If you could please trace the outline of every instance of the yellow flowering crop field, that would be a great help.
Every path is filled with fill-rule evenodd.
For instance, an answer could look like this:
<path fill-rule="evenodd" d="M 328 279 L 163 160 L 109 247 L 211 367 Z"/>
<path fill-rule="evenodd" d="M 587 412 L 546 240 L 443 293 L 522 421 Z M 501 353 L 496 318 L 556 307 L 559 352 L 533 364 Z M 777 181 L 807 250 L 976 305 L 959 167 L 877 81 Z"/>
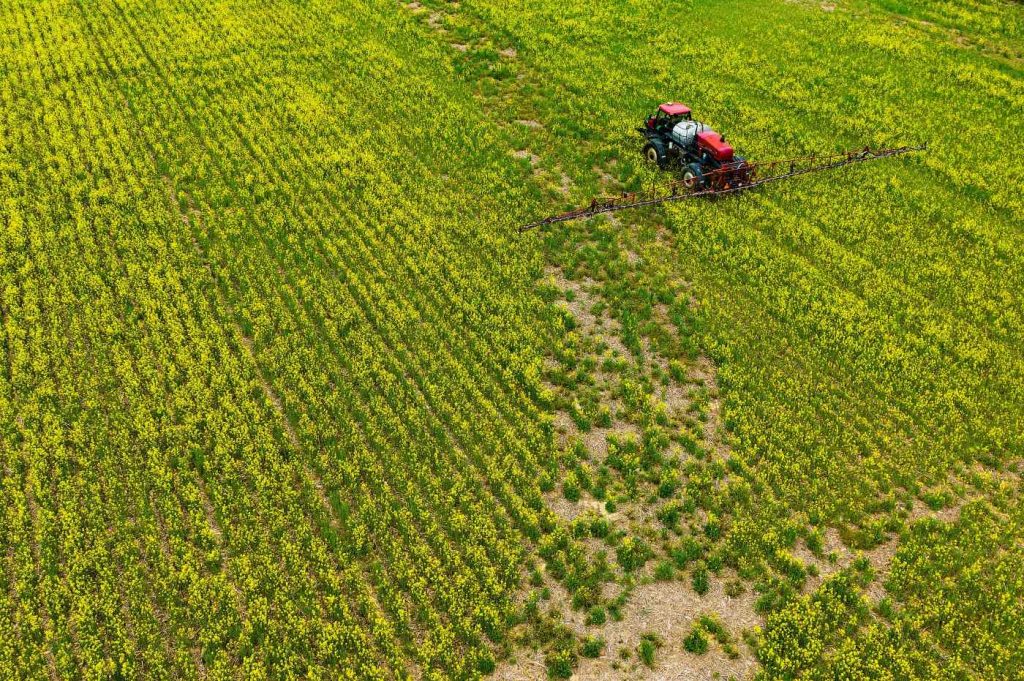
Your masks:
<path fill-rule="evenodd" d="M 0 6 L 0 671 L 2 679 L 1024 679 L 1024 6 L 1012 0 L 509 0 L 181 0 L 5 0 Z M 726 197 L 672 203 L 517 233 L 520 224 L 671 178 L 642 159 L 636 126 L 666 100 L 684 101 L 752 161 L 871 147 L 928 144 L 927 152 L 808 176 Z"/>

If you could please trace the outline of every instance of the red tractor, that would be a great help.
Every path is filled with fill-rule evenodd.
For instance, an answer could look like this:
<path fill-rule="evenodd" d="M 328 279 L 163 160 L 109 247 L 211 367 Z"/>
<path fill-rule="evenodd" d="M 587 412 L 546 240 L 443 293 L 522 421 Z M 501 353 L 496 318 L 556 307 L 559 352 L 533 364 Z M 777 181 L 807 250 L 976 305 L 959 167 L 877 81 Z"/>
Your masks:
<path fill-rule="evenodd" d="M 724 136 L 703 123 L 693 120 L 690 108 L 684 104 L 669 102 L 660 105 L 657 110 L 646 119 L 644 127 L 638 128 L 647 141 L 642 152 L 647 159 L 662 169 L 681 168 L 683 184 L 689 189 L 701 190 L 705 189 L 716 190 L 738 187 L 752 182 L 752 167 L 744 158 L 734 154 L 733 147 L 726 142 Z"/>

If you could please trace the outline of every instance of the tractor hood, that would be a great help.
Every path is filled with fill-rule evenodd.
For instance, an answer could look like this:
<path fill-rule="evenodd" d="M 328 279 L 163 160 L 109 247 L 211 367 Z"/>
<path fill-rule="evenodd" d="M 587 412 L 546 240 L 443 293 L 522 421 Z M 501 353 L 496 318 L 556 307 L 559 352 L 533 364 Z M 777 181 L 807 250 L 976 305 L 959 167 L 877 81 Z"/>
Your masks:
<path fill-rule="evenodd" d="M 712 130 L 706 129 L 696 134 L 698 143 L 698 147 L 706 150 L 717 160 L 721 162 L 731 161 L 733 159 L 734 151 L 730 144 L 725 142 L 720 134 Z"/>

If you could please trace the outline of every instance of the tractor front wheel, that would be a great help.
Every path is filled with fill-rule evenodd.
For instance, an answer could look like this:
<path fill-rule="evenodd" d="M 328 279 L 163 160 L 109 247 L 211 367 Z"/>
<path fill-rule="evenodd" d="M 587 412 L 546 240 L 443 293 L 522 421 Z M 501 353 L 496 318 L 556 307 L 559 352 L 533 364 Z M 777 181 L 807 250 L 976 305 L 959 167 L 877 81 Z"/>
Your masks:
<path fill-rule="evenodd" d="M 699 164 L 694 163 L 687 166 L 682 177 L 683 183 L 686 188 L 691 190 L 702 189 L 705 183 L 703 173 Z"/>
<path fill-rule="evenodd" d="M 655 142 L 651 142 L 644 146 L 643 153 L 645 158 L 650 162 L 656 165 L 659 169 L 664 169 L 667 161 L 666 154 L 663 146 Z"/>

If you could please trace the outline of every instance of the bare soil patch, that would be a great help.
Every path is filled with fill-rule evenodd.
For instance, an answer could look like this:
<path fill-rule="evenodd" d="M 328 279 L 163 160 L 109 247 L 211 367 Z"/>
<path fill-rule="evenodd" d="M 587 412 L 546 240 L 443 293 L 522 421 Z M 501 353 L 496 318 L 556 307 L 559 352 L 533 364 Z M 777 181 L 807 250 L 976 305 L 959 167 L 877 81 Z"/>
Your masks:
<path fill-rule="evenodd" d="M 569 195 L 573 186 L 573 181 L 568 175 L 563 172 L 560 176 L 560 180 L 559 189 L 561 193 L 565 196 Z"/>
<path fill-rule="evenodd" d="M 524 149 L 525 150 L 517 150 L 514 154 L 515 158 L 520 159 L 529 159 L 532 166 L 533 165 L 537 165 L 541 160 L 539 156 L 529 151 Z"/>
<path fill-rule="evenodd" d="M 947 523 L 954 523 L 958 521 L 962 510 L 965 505 L 975 497 L 970 496 L 966 496 L 958 499 L 950 505 L 937 510 L 931 508 L 919 499 L 914 499 L 913 505 L 908 515 L 907 522 L 913 522 L 925 518 L 932 518 Z"/>
<path fill-rule="evenodd" d="M 756 658 L 741 640 L 741 632 L 765 623 L 754 610 L 755 595 L 749 590 L 734 599 L 725 593 L 724 584 L 729 576 L 724 573 L 721 579 L 713 576 L 708 594 L 700 597 L 682 581 L 653 582 L 637 586 L 624 609 L 622 621 L 610 621 L 600 626 L 585 626 L 582 614 L 569 610 L 567 593 L 557 593 L 561 587 L 552 588 L 552 604 L 566 613 L 565 624 L 580 636 L 592 635 L 603 637 L 607 645 L 601 656 L 593 659 L 581 658 L 573 678 L 581 681 L 620 680 L 678 680 L 751 679 L 758 668 Z M 740 653 L 736 659 L 730 659 L 715 642 L 704 655 L 695 655 L 684 650 L 683 641 L 702 614 L 714 614 L 728 630 Z M 493 678 L 504 681 L 546 678 L 541 651 L 524 650 L 498 667 Z M 658 633 L 663 644 L 656 654 L 654 668 L 648 668 L 636 659 L 636 650 L 646 632 Z M 630 658 L 624 661 L 619 655 L 622 649 L 630 650 Z"/>
<path fill-rule="evenodd" d="M 817 569 L 818 575 L 808 575 L 804 588 L 804 593 L 812 593 L 830 576 L 851 566 L 858 557 L 863 556 L 868 560 L 875 577 L 865 590 L 871 602 L 878 602 L 885 594 L 884 583 L 888 577 L 892 559 L 898 547 L 899 539 L 897 535 L 869 550 L 859 551 L 848 548 L 842 541 L 838 529 L 829 527 L 825 532 L 823 544 L 822 557 L 815 556 L 801 540 L 791 553 L 808 566 L 813 565 Z M 828 556 L 835 556 L 835 561 L 830 560 Z"/>
<path fill-rule="evenodd" d="M 561 291 L 572 291 L 572 300 L 560 300 L 557 304 L 567 309 L 575 319 L 581 334 L 595 337 L 606 345 L 612 352 L 628 358 L 631 354 L 619 338 L 620 324 L 605 311 L 599 317 L 592 312 L 600 297 L 594 291 L 597 287 L 597 283 L 588 278 L 578 281 L 568 280 L 558 268 L 547 267 L 545 273 Z"/>
<path fill-rule="evenodd" d="M 543 578 L 551 599 L 542 602 L 542 609 L 560 613 L 560 620 L 580 638 L 599 635 L 607 643 L 602 655 L 596 659 L 580 658 L 574 679 L 743 679 L 752 677 L 758 665 L 755 657 L 742 640 L 742 632 L 764 623 L 754 610 L 756 595 L 749 587 L 736 597 L 725 595 L 724 582 L 737 579 L 730 571 L 711 578 L 711 589 L 702 597 L 691 588 L 689 571 L 678 572 L 675 580 L 654 581 L 655 566 L 665 559 L 664 546 L 656 537 L 666 529 L 656 515 L 661 506 L 676 498 L 670 492 L 661 499 L 656 487 L 644 487 L 635 495 L 613 494 L 614 510 L 582 489 L 579 502 L 567 500 L 560 484 L 544 496 L 547 507 L 567 523 L 586 515 L 608 518 L 614 532 L 648 539 L 655 556 L 635 572 L 627 574 L 616 561 L 615 549 L 602 539 L 587 538 L 580 541 L 588 553 L 608 552 L 614 578 L 602 585 L 604 600 L 630 588 L 619 621 L 610 620 L 599 626 L 586 626 L 586 612 L 572 610 L 568 591 L 548 575 Z M 661 401 L 667 421 L 658 422 L 668 433 L 690 428 L 709 451 L 724 459 L 730 455 L 713 361 L 703 355 L 685 367 L 681 380 L 672 377 L 668 359 L 656 352 L 649 337 L 640 336 L 641 350 L 635 357 L 621 341 L 621 326 L 601 304 L 601 283 L 588 279 L 569 280 L 557 266 L 545 269 L 548 284 L 564 294 L 554 303 L 574 316 L 580 349 L 597 362 L 581 396 L 599 394 L 600 404 L 611 416 L 611 425 L 580 430 L 567 410 L 556 410 L 553 418 L 559 446 L 565 448 L 577 438 L 585 445 L 590 463 L 599 467 L 609 457 L 609 438 L 642 440 L 640 423 L 651 429 L 651 413 Z M 716 641 L 704 656 L 686 652 L 682 643 L 702 614 L 714 615 L 725 626 L 739 654 L 731 658 Z M 519 650 L 498 669 L 495 679 L 534 679 L 546 676 L 543 651 Z M 647 383 L 652 406 L 637 410 L 635 397 L 626 411 L 622 390 L 625 384 Z M 651 669 L 640 662 L 636 651 L 645 634 L 654 633 L 662 640 Z M 682 462 L 689 456 L 678 441 L 665 445 L 666 460 L 656 466 L 679 466 L 679 480 L 686 481 Z M 667 305 L 655 311 L 655 321 L 669 329 L 673 328 Z M 705 509 L 697 509 L 689 518 L 691 528 L 708 521 Z M 576 393 L 550 384 L 565 404 L 575 399 Z M 640 255 L 626 248 L 626 263 L 639 267 Z M 620 358 L 620 368 L 601 368 L 608 356 Z M 558 369 L 556 359 L 548 369 Z"/>

